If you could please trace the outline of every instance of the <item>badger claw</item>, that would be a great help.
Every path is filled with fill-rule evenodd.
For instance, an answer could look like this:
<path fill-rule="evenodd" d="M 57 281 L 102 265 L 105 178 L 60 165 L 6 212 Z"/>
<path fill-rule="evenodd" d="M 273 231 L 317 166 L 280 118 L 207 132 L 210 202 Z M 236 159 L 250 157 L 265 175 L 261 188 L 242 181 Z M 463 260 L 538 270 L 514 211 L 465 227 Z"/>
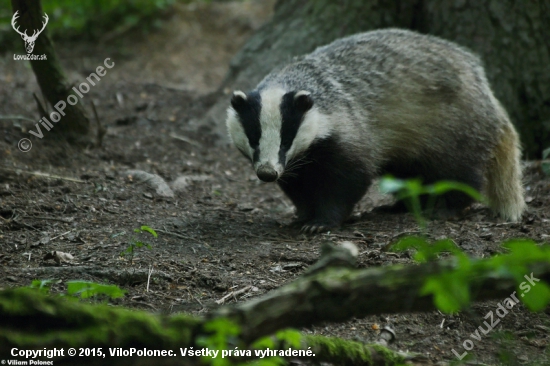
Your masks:
<path fill-rule="evenodd" d="M 313 234 L 320 233 L 326 231 L 328 231 L 329 228 L 323 225 L 320 225 L 312 224 L 310 225 L 306 225 L 302 226 L 301 231 L 301 233 L 309 234 Z"/>

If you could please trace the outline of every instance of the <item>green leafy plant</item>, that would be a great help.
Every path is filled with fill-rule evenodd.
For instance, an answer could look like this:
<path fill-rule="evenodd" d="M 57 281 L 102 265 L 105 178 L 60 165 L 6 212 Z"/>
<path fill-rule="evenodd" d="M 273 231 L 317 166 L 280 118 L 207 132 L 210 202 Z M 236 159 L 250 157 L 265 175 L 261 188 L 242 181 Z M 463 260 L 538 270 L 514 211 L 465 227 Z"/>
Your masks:
<path fill-rule="evenodd" d="M 252 348 L 256 350 L 278 349 L 278 345 L 282 345 L 282 348 L 289 348 L 297 349 L 301 348 L 302 334 L 294 329 L 285 329 L 277 332 L 274 337 L 264 337 L 257 340 L 252 344 Z M 270 366 L 285 365 L 286 363 L 285 358 L 278 356 L 272 356 L 253 361 L 250 365 L 259 366 Z"/>
<path fill-rule="evenodd" d="M 132 262 L 134 257 L 135 251 L 140 248 L 144 247 L 148 249 L 152 248 L 151 244 L 140 240 L 135 236 L 130 240 L 128 248 L 124 251 L 119 254 L 123 257 L 129 254 L 129 261 Z M 154 229 L 148 226 L 141 226 L 140 228 L 134 229 L 134 232 L 140 234 L 145 233 L 149 233 L 155 238 L 159 237 L 158 236 Z"/>
<path fill-rule="evenodd" d="M 229 319 L 221 318 L 216 318 L 204 325 L 204 330 L 211 334 L 208 336 L 201 337 L 197 340 L 197 344 L 203 347 L 218 351 L 228 350 L 231 343 L 235 341 L 241 332 L 240 327 Z M 233 364 L 229 358 L 203 356 L 202 358 L 205 363 L 214 366 L 231 366 Z"/>
<path fill-rule="evenodd" d="M 101 284 L 93 282 L 85 281 L 68 281 L 67 294 L 80 297 L 81 299 L 85 299 L 101 295 L 107 296 L 108 298 L 113 299 L 123 297 L 126 291 L 122 290 L 118 286 L 114 285 L 109 285 Z"/>
<path fill-rule="evenodd" d="M 451 181 L 440 181 L 430 185 L 423 185 L 420 179 L 411 179 L 407 180 L 397 179 L 390 176 L 386 176 L 380 180 L 380 190 L 384 193 L 390 193 L 395 195 L 398 200 L 403 200 L 411 211 L 421 227 L 426 228 L 426 220 L 422 214 L 421 197 L 427 195 L 429 199 L 426 207 L 429 212 L 433 210 L 436 198 L 441 195 L 453 190 L 462 192 L 481 202 L 486 202 L 486 198 L 473 188 L 463 183 Z"/>
<path fill-rule="evenodd" d="M 58 284 L 62 281 L 60 280 L 52 279 L 49 279 L 45 280 L 33 280 L 29 288 L 35 289 L 43 293 L 49 293 L 51 289 L 51 285 Z"/>
<path fill-rule="evenodd" d="M 239 335 L 242 333 L 240 327 L 231 320 L 224 318 L 215 318 L 204 325 L 204 331 L 209 335 L 197 338 L 197 344 L 202 347 L 211 350 L 219 351 L 217 357 L 203 356 L 202 361 L 206 364 L 214 366 L 250 365 L 259 366 L 278 366 L 285 365 L 286 361 L 283 357 L 275 356 L 259 356 L 258 350 L 277 350 L 282 345 L 284 349 L 290 347 L 296 349 L 301 347 L 302 336 L 300 332 L 292 329 L 287 329 L 279 331 L 273 336 L 264 337 L 257 340 L 248 348 L 239 341 Z M 237 353 L 224 358 L 220 355 L 222 351 L 228 351 L 235 352 L 235 349 Z M 255 360 L 242 363 L 238 359 L 244 356 L 248 359 L 255 357 Z"/>
<path fill-rule="evenodd" d="M 462 309 L 470 303 L 470 291 L 469 284 L 474 277 L 484 273 L 496 273 L 510 277 L 515 281 L 523 302 L 531 311 L 539 311 L 545 308 L 550 301 L 550 287 L 545 283 L 537 281 L 530 276 L 528 265 L 538 262 L 550 263 L 550 248 L 546 246 L 540 246 L 530 240 L 517 239 L 506 242 L 503 246 L 509 252 L 486 259 L 469 258 L 451 239 L 438 240 L 432 243 L 422 236 L 410 236 L 402 239 L 392 246 L 392 249 L 400 251 L 416 249 L 413 259 L 419 262 L 431 262 L 439 258 L 442 253 L 451 253 L 451 260 L 454 264 L 453 269 L 428 277 L 421 290 L 421 295 L 432 295 L 436 306 L 443 312 L 450 313 L 456 312 Z M 386 177 L 381 180 L 380 186 L 382 191 L 395 194 L 398 199 L 407 200 L 416 220 L 422 228 L 426 229 L 426 221 L 422 214 L 420 196 L 428 196 L 428 208 L 433 208 L 434 198 L 452 190 L 458 190 L 481 202 L 486 202 L 485 198 L 473 188 L 462 183 L 443 181 L 424 186 L 417 179 L 409 180 L 401 180 L 390 177 Z"/>
<path fill-rule="evenodd" d="M 111 299 L 121 298 L 127 292 L 114 285 L 108 285 L 87 281 L 69 281 L 67 284 L 67 294 L 73 296 L 83 299 L 91 298 L 99 295 L 103 295 Z M 45 280 L 33 280 L 29 288 L 37 290 L 42 293 L 49 294 L 52 285 L 61 283 L 61 280 L 53 279 L 49 279 Z"/>
<path fill-rule="evenodd" d="M 421 295 L 432 295 L 436 306 L 443 312 L 448 313 L 458 312 L 470 303 L 470 289 L 469 284 L 473 278 L 480 275 L 493 273 L 507 276 L 516 282 L 517 292 L 521 294 L 520 299 L 531 311 L 542 311 L 550 302 L 550 287 L 532 276 L 529 266 L 537 262 L 550 263 L 550 246 L 538 246 L 534 241 L 519 239 L 508 241 L 503 246 L 509 252 L 486 259 L 470 258 L 448 239 L 437 241 L 431 244 L 421 237 L 408 237 L 401 240 L 391 248 L 395 250 L 401 250 L 416 249 L 414 259 L 420 262 L 434 261 L 442 252 L 449 252 L 453 255 L 452 259 L 455 264 L 452 269 L 428 277 L 421 290 Z"/>

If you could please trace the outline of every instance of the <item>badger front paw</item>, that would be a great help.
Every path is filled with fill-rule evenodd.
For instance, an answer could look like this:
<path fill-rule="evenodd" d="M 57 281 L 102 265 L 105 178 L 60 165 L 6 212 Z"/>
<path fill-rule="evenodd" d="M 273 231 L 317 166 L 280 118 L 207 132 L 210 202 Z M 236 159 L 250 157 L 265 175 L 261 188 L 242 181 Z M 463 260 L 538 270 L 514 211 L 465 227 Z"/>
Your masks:
<path fill-rule="evenodd" d="M 314 220 L 308 222 L 303 225 L 300 231 L 302 233 L 309 234 L 313 234 L 325 232 L 330 230 L 338 226 L 338 224 L 337 223 L 333 223 Z"/>

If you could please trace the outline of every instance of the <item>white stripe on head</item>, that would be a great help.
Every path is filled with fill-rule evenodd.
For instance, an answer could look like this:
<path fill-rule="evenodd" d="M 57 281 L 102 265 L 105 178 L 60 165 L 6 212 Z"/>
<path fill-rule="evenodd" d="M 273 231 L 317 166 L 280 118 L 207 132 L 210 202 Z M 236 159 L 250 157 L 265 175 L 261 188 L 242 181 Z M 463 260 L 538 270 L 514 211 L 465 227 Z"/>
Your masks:
<path fill-rule="evenodd" d="M 297 92 L 294 97 L 295 100 L 301 96 L 303 95 L 307 95 L 305 96 L 312 94 L 309 92 L 304 90 L 300 90 L 302 91 Z"/>
<path fill-rule="evenodd" d="M 305 115 L 291 146 L 286 155 L 285 166 L 289 161 L 289 160 L 308 149 L 314 141 L 328 137 L 332 131 L 329 116 L 321 113 L 314 105 Z"/>
<path fill-rule="evenodd" d="M 241 91 L 237 90 L 233 92 L 233 96 L 235 97 L 239 97 L 245 100 L 246 102 L 247 98 L 247 97 L 245 93 Z"/>
<path fill-rule="evenodd" d="M 284 89 L 277 87 L 264 90 L 260 93 L 262 102 L 261 115 L 260 113 L 261 135 L 259 146 L 260 150 L 258 161 L 253 165 L 256 171 L 260 166 L 266 164 L 270 166 L 280 175 L 283 171 L 283 167 L 279 162 L 279 154 L 281 142 L 281 134 L 282 118 L 280 108 L 282 97 L 287 93 Z"/>
<path fill-rule="evenodd" d="M 252 160 L 254 151 L 253 150 L 249 143 L 248 137 L 246 135 L 243 127 L 239 119 L 237 112 L 230 106 L 227 110 L 227 117 L 226 124 L 231 141 L 233 142 L 235 146 Z"/>

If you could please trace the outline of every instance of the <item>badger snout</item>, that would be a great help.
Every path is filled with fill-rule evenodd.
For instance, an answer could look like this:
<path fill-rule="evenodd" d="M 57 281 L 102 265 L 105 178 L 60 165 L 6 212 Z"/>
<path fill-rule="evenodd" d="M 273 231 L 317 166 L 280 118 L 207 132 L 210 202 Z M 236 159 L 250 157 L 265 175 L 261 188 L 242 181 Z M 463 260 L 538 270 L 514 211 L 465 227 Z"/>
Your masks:
<path fill-rule="evenodd" d="M 264 164 L 264 165 L 259 166 L 257 170 L 257 175 L 259 179 L 265 182 L 272 182 L 276 181 L 278 177 L 278 173 L 277 172 L 272 166 Z"/>

